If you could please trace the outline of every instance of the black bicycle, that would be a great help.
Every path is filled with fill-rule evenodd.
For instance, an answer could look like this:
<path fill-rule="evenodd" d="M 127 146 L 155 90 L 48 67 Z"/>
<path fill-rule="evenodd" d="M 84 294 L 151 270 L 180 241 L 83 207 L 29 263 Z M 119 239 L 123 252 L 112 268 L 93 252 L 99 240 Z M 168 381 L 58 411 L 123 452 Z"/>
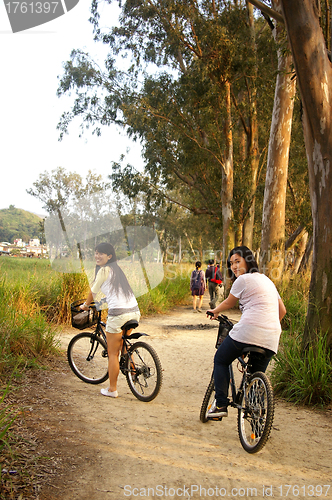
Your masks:
<path fill-rule="evenodd" d="M 72 326 L 81 330 L 97 324 L 93 332 L 83 331 L 72 338 L 67 349 L 67 356 L 70 367 L 77 377 L 88 384 L 100 384 L 108 379 L 108 361 L 107 342 L 104 329 L 106 325 L 101 319 L 100 303 L 92 303 L 87 311 L 82 311 L 79 306 L 83 304 L 83 300 L 74 302 L 71 306 L 72 318 Z M 120 358 L 120 370 L 125 376 L 129 387 L 134 396 L 141 401 L 148 402 L 154 399 L 159 393 L 162 383 L 162 368 L 158 355 L 150 345 L 141 341 L 132 343 L 132 341 L 148 334 L 138 332 L 127 335 L 128 330 L 138 328 L 138 322 L 134 320 L 129 320 L 121 327 L 124 332 L 122 337 L 123 343 Z"/>
<path fill-rule="evenodd" d="M 251 346 L 243 349 L 241 356 L 237 358 L 243 376 L 240 385 L 236 389 L 232 364 L 229 367 L 230 376 L 231 396 L 230 406 L 238 409 L 238 432 L 241 444 L 247 453 L 255 453 L 262 449 L 268 440 L 272 427 L 274 415 L 274 401 L 272 385 L 265 373 L 261 372 L 251 373 L 253 359 L 259 357 L 266 356 L 266 352 L 262 347 Z M 210 382 L 205 393 L 200 412 L 200 420 L 204 423 L 209 422 L 208 413 L 215 401 L 215 390 L 213 373 Z M 225 315 L 221 315 L 217 318 L 220 323 L 218 333 L 216 347 L 217 349 L 234 325 Z M 221 416 L 212 420 L 222 420 Z"/>

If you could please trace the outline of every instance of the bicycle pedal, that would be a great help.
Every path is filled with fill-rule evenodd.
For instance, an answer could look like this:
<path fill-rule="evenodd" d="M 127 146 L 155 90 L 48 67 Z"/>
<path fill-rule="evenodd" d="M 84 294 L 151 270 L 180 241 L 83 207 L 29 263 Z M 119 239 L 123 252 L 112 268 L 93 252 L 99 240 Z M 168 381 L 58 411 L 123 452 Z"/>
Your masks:
<path fill-rule="evenodd" d="M 210 421 L 222 421 L 222 418 L 224 417 L 209 417 L 208 415 L 207 419 Z"/>

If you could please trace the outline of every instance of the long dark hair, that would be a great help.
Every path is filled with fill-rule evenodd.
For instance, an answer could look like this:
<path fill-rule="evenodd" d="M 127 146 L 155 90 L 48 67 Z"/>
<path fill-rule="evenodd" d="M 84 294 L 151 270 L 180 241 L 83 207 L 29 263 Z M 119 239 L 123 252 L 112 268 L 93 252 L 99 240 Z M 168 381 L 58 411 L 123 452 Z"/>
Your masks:
<path fill-rule="evenodd" d="M 112 256 L 105 265 L 111 268 L 113 272 L 113 277 L 110 282 L 110 292 L 118 295 L 120 290 L 128 300 L 133 294 L 133 292 L 125 275 L 121 268 L 118 266 L 116 254 L 114 247 L 110 243 L 104 242 L 96 245 L 95 251 L 108 255 L 112 255 Z M 96 265 L 95 272 L 95 278 L 101 266 Z"/>
<path fill-rule="evenodd" d="M 244 258 L 246 262 L 247 266 L 247 273 L 259 272 L 258 265 L 254 255 L 252 251 L 248 247 L 244 246 L 239 246 L 232 249 L 229 254 L 227 261 L 227 269 L 228 275 L 232 281 L 235 281 L 236 277 L 233 272 L 231 268 L 231 264 L 230 259 L 234 254 L 236 254 Z"/>

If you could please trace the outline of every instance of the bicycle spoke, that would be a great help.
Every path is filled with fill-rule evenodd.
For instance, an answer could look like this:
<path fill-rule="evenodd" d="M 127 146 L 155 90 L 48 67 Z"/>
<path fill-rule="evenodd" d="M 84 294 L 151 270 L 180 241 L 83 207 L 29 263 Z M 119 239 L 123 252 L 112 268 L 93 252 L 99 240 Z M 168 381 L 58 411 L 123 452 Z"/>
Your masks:
<path fill-rule="evenodd" d="M 245 392 L 242 398 L 241 406 L 238 416 L 238 430 L 241 443 L 245 450 L 251 453 L 257 452 L 263 447 L 267 440 L 272 426 L 274 410 L 273 399 L 273 392 L 269 381 L 264 373 L 259 372 L 253 375 Z"/>
<path fill-rule="evenodd" d="M 142 342 L 136 342 L 128 352 L 127 365 L 127 371 L 126 375 L 128 384 L 130 389 L 137 398 L 143 401 L 150 401 L 155 398 L 158 393 L 159 392 L 162 380 L 162 372 L 159 359 L 153 348 L 149 345 Z"/>
<path fill-rule="evenodd" d="M 93 334 L 86 332 L 82 332 L 74 337 L 68 345 L 67 354 L 69 364 L 74 373 L 82 380 L 87 383 L 96 384 L 102 383 L 108 378 L 107 361 L 107 347 L 103 339 Z"/>

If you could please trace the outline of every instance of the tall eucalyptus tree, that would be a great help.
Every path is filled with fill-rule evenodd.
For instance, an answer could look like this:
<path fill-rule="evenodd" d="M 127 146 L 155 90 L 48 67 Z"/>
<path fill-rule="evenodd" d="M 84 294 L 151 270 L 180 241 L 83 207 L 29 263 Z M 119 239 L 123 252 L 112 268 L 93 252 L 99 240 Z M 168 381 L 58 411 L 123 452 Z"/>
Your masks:
<path fill-rule="evenodd" d="M 328 345 L 332 345 L 332 216 L 330 201 L 332 196 L 332 72 L 331 55 L 328 51 L 330 40 L 325 41 L 323 31 L 320 23 L 321 15 L 321 2 L 317 0 L 280 0 L 282 9 L 282 15 L 270 9 L 261 0 L 248 0 L 253 4 L 269 15 L 283 21 L 285 25 L 293 59 L 303 108 L 303 130 L 307 157 L 313 226 L 313 247 L 312 270 L 307 318 L 307 327 L 305 335 L 305 346 L 315 341 L 318 335 L 327 334 Z M 329 9 L 325 8 L 325 27 L 331 22 L 327 17 Z"/>
<path fill-rule="evenodd" d="M 63 115 L 60 127 L 64 132 L 73 116 L 80 115 L 87 124 L 98 123 L 106 124 L 112 121 L 125 125 L 129 133 L 142 140 L 149 184 L 145 176 L 143 183 L 152 197 L 151 185 L 160 185 L 172 189 L 175 182 L 192 194 L 192 200 L 188 207 L 194 213 L 205 213 L 222 220 L 225 251 L 234 244 L 234 217 L 239 220 L 239 206 L 243 207 L 243 225 L 251 219 L 251 234 L 248 241 L 252 241 L 254 203 L 257 186 L 257 161 L 258 155 L 256 85 L 255 48 L 253 15 L 249 24 L 245 2 L 219 1 L 186 2 L 146 0 L 122 3 L 120 26 L 103 33 L 99 25 L 98 2 L 93 1 L 92 8 L 96 37 L 109 45 L 110 55 L 106 63 L 106 71 L 101 71 L 82 51 L 74 51 L 65 68 L 65 73 L 60 82 L 59 95 L 76 88 L 77 96 L 72 112 Z M 238 177 L 244 185 L 240 203 L 233 199 L 234 154 L 238 154 L 238 144 L 234 146 L 234 133 L 239 140 L 235 125 L 238 121 L 239 117 L 247 135 L 248 158 L 243 166 L 237 158 Z M 135 184 L 138 190 L 140 177 L 127 167 L 122 173 L 118 170 L 113 180 L 122 186 Z M 127 75 L 116 68 L 114 58 L 124 53 L 130 54 L 134 63 Z M 143 70 L 144 64 L 154 64 L 160 68 L 154 76 L 146 75 Z M 265 78 L 266 66 L 259 76 L 261 80 Z M 243 96 L 242 103 L 238 103 L 238 95 Z M 103 91 L 106 95 L 104 101 L 101 96 Z"/>
<path fill-rule="evenodd" d="M 267 163 L 262 222 L 262 235 L 260 251 L 260 268 L 275 281 L 281 280 L 284 264 L 285 242 L 285 219 L 289 153 L 291 138 L 294 100 L 296 89 L 296 82 L 295 75 L 292 70 L 292 58 L 284 38 L 284 25 L 279 20 L 274 28 L 274 35 L 279 46 L 278 53 L 278 71 L 275 90 L 274 104 L 272 116 Z M 280 0 L 273 0 L 272 4 L 275 11 L 281 13 Z"/>

